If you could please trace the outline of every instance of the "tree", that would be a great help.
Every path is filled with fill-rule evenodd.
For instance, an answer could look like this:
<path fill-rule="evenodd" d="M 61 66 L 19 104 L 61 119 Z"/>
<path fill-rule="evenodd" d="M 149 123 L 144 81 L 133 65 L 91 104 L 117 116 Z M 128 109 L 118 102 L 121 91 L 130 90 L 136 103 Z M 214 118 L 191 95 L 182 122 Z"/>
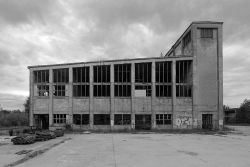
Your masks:
<path fill-rule="evenodd" d="M 29 114 L 30 102 L 30 97 L 27 97 L 27 98 L 24 104 L 23 103 L 24 107 L 24 111 Z"/>
<path fill-rule="evenodd" d="M 249 100 L 247 99 L 246 99 L 242 102 L 244 103 L 241 103 L 240 107 L 237 113 L 237 123 L 250 123 L 250 98 Z"/>

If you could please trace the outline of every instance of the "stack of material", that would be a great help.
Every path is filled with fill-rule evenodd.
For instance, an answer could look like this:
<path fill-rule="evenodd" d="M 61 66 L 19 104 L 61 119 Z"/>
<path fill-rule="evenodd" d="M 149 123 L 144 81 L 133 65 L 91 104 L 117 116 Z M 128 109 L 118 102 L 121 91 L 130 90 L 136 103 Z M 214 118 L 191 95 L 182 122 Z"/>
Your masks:
<path fill-rule="evenodd" d="M 52 139 L 56 138 L 55 132 L 49 131 L 48 133 L 51 135 Z"/>
<path fill-rule="evenodd" d="M 28 134 L 23 134 L 21 135 L 20 135 L 11 139 L 11 142 L 13 142 L 13 144 L 27 144 L 34 143 L 36 139 L 36 136 Z"/>
<path fill-rule="evenodd" d="M 48 140 L 53 138 L 51 134 L 47 132 L 36 132 L 36 141 L 43 141 Z"/>
<path fill-rule="evenodd" d="M 58 137 L 65 135 L 64 134 L 64 130 L 58 129 L 57 128 L 54 132 L 57 138 Z"/>

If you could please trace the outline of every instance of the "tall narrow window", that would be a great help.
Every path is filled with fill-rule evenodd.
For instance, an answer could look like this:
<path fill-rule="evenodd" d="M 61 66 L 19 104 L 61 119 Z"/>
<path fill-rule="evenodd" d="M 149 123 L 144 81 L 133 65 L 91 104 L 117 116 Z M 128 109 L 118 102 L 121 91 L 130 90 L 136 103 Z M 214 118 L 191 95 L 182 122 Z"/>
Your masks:
<path fill-rule="evenodd" d="M 53 87 L 53 95 L 56 96 L 68 96 L 68 91 L 69 75 L 69 69 L 67 68 L 63 69 L 57 69 L 53 70 L 53 82 L 54 80 Z"/>
<path fill-rule="evenodd" d="M 89 67 L 81 67 L 77 68 L 73 68 L 73 97 L 88 97 L 89 95 Z"/>
<path fill-rule="evenodd" d="M 49 96 L 49 70 L 41 70 L 39 71 L 34 71 L 33 75 L 34 81 L 34 96 Z"/>
<path fill-rule="evenodd" d="M 108 65 L 103 65 L 101 66 L 94 66 L 94 97 L 109 97 L 110 95 L 110 66 Z"/>
<path fill-rule="evenodd" d="M 120 64 L 118 65 L 114 65 L 114 79 L 115 85 L 114 89 L 115 97 L 130 97 L 131 95 L 131 64 Z"/>
<path fill-rule="evenodd" d="M 156 62 L 156 69 L 155 73 L 156 81 L 156 97 L 171 97 L 172 95 L 172 77 L 171 62 Z"/>
<path fill-rule="evenodd" d="M 191 61 L 177 61 L 176 64 L 176 97 L 192 97 L 192 74 Z"/>
<path fill-rule="evenodd" d="M 150 62 L 148 63 L 136 63 L 135 66 L 135 95 L 136 97 L 140 97 L 151 96 L 151 83 L 152 63 Z"/>
<path fill-rule="evenodd" d="M 183 39 L 183 47 L 187 46 L 191 41 L 191 31 L 189 31 L 185 36 Z"/>

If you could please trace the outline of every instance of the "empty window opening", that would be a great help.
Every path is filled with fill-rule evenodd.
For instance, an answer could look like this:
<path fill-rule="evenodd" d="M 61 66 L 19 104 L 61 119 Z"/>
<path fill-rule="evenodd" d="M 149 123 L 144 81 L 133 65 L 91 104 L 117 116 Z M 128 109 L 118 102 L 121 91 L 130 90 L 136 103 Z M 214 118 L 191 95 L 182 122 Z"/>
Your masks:
<path fill-rule="evenodd" d="M 54 80 L 53 87 L 53 95 L 56 96 L 68 96 L 68 91 L 69 75 L 69 69 L 56 69 L 54 70 L 53 71 L 53 82 Z"/>
<path fill-rule="evenodd" d="M 114 82 L 119 83 L 130 83 L 131 81 L 131 64 L 116 64 L 118 65 L 114 65 Z"/>
<path fill-rule="evenodd" d="M 53 116 L 54 124 L 65 124 L 66 122 L 66 114 L 55 114 L 53 115 L 54 117 Z"/>
<path fill-rule="evenodd" d="M 105 65 L 101 66 L 94 66 L 94 87 L 93 85 L 94 93 L 94 97 L 109 97 L 110 95 L 110 66 L 108 65 Z"/>
<path fill-rule="evenodd" d="M 144 97 L 151 96 L 151 85 L 136 85 L 135 88 L 135 97 Z"/>
<path fill-rule="evenodd" d="M 49 83 L 49 70 L 43 70 L 39 71 L 34 71 L 34 78 L 33 76 L 34 80 L 34 83 Z"/>
<path fill-rule="evenodd" d="M 213 114 L 202 114 L 202 129 L 211 129 L 209 130 L 213 129 L 213 119 L 212 118 Z"/>
<path fill-rule="evenodd" d="M 115 85 L 115 91 L 114 89 L 115 97 L 131 97 L 131 85 Z"/>
<path fill-rule="evenodd" d="M 176 64 L 176 97 L 192 97 L 192 70 L 191 61 L 177 61 Z"/>
<path fill-rule="evenodd" d="M 185 36 L 183 39 L 183 47 L 187 46 L 191 41 L 191 31 L 189 31 Z"/>
<path fill-rule="evenodd" d="M 76 125 L 88 125 L 89 123 L 89 114 L 73 114 L 73 123 Z"/>
<path fill-rule="evenodd" d="M 138 83 L 151 83 L 151 67 L 152 63 L 151 62 L 149 63 L 136 63 L 135 66 L 135 82 Z"/>
<path fill-rule="evenodd" d="M 117 125 L 130 125 L 131 123 L 131 114 L 116 114 L 114 115 L 115 119 L 114 124 Z"/>
<path fill-rule="evenodd" d="M 40 85 L 35 85 L 34 88 L 34 96 L 49 96 L 49 85 L 45 85 L 41 84 L 42 85 L 38 84 Z"/>
<path fill-rule="evenodd" d="M 81 67 L 77 68 L 73 68 L 73 97 L 88 97 L 89 95 L 89 67 Z"/>
<path fill-rule="evenodd" d="M 159 125 L 171 125 L 172 123 L 172 115 L 170 114 L 156 114 L 156 124 Z"/>
<path fill-rule="evenodd" d="M 68 96 L 68 85 L 58 84 L 54 85 L 53 86 L 53 95 L 56 96 Z"/>
<path fill-rule="evenodd" d="M 151 115 L 135 115 L 135 129 L 141 129 L 150 130 L 151 128 Z"/>
<path fill-rule="evenodd" d="M 171 97 L 172 95 L 172 76 L 172 71 L 171 62 L 156 62 L 156 75 L 155 73 L 156 79 L 156 97 Z"/>
<path fill-rule="evenodd" d="M 213 38 L 213 29 L 209 28 L 202 28 L 201 30 L 200 28 L 201 35 L 200 33 L 201 37 L 202 38 Z"/>
<path fill-rule="evenodd" d="M 33 73 L 34 75 L 33 74 L 34 82 L 34 96 L 49 96 L 49 70 L 42 70 L 40 71 L 34 71 Z"/>
<path fill-rule="evenodd" d="M 94 114 L 94 125 L 110 125 L 110 115 L 108 114 Z"/>

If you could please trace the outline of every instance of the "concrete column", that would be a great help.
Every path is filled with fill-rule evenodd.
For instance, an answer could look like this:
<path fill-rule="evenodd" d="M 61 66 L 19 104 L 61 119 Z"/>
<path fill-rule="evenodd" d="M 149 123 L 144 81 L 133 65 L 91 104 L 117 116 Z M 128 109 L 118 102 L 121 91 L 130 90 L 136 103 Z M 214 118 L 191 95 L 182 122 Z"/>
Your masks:
<path fill-rule="evenodd" d="M 111 76 L 110 80 L 111 84 L 110 82 L 110 91 L 111 89 L 110 96 L 110 106 L 111 104 L 110 108 L 111 112 L 110 110 L 110 121 L 111 129 L 113 129 L 114 121 L 114 109 L 115 111 L 114 102 L 114 66 L 115 65 L 111 64 L 110 73 L 111 71 L 110 78 Z"/>
<path fill-rule="evenodd" d="M 224 126 L 224 121 L 223 123 L 224 118 L 223 105 L 223 31 L 222 26 L 221 24 L 218 28 L 217 36 L 218 46 L 217 44 L 218 51 L 217 49 L 218 63 L 218 96 L 218 110 L 219 126 L 219 130 L 223 130 Z"/>
<path fill-rule="evenodd" d="M 94 105 L 93 100 L 93 66 L 90 66 L 90 70 L 88 71 L 90 71 L 89 78 L 90 76 L 89 80 L 90 78 L 89 82 L 90 80 L 89 87 L 89 92 L 90 90 L 89 94 L 90 92 L 89 96 L 90 94 L 89 99 L 89 125 L 91 130 L 95 129 L 93 127 L 93 120 L 94 122 L 93 117 L 94 110 L 93 112 Z"/>
<path fill-rule="evenodd" d="M 51 69 L 49 69 L 49 126 L 53 126 L 53 70 Z"/>
<path fill-rule="evenodd" d="M 156 92 L 155 87 L 155 61 L 152 61 L 152 73 L 151 77 L 152 75 L 151 81 L 152 79 L 151 90 L 152 90 L 151 95 L 151 103 L 152 107 L 151 105 L 152 111 L 152 120 L 151 118 L 152 129 L 155 129 L 156 127 L 156 123 L 155 114 L 156 116 L 155 105 Z"/>
<path fill-rule="evenodd" d="M 68 91 L 69 91 L 68 93 L 69 97 L 68 101 L 69 99 L 69 121 L 68 119 L 69 123 L 68 121 L 69 124 L 73 124 L 73 74 L 72 67 L 69 67 L 69 87 Z"/>
<path fill-rule="evenodd" d="M 30 99 L 29 114 L 29 125 L 32 126 L 34 125 L 34 114 L 33 116 L 34 112 L 33 110 L 34 106 L 33 108 L 34 104 L 34 98 L 33 100 L 34 94 L 34 88 L 33 81 L 34 83 L 33 76 L 33 70 L 30 69 L 29 79 L 30 81 L 30 86 L 29 84 L 30 88 L 30 93 L 29 95 Z"/>
<path fill-rule="evenodd" d="M 131 111 L 132 109 L 131 114 L 131 128 L 134 129 L 135 129 L 135 104 L 136 106 L 135 101 L 135 64 L 133 63 L 131 63 Z"/>
<path fill-rule="evenodd" d="M 172 71 L 171 69 L 172 73 L 172 119 L 173 129 L 177 128 L 176 125 L 176 60 L 173 60 L 172 63 Z"/>

